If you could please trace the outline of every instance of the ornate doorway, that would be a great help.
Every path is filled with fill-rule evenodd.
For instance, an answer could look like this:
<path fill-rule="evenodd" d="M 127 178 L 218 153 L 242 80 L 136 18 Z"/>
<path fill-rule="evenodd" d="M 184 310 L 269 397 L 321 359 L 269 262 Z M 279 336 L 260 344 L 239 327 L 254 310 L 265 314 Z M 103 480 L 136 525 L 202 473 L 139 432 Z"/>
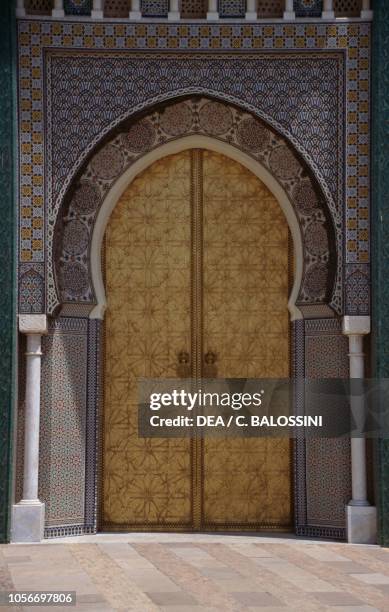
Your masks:
<path fill-rule="evenodd" d="M 108 305 L 105 324 L 105 343 L 102 526 L 107 529 L 181 530 L 196 529 L 288 529 L 291 525 L 291 474 L 289 441 L 264 439 L 205 440 L 141 439 L 137 437 L 137 378 L 176 378 L 180 358 L 188 363 L 193 377 L 205 375 L 210 363 L 217 376 L 230 378 L 289 377 L 289 235 L 287 222 L 276 199 L 259 179 L 238 163 L 218 153 L 193 149 L 158 160 L 135 179 L 121 197 L 111 216 L 105 235 L 105 280 Z"/>

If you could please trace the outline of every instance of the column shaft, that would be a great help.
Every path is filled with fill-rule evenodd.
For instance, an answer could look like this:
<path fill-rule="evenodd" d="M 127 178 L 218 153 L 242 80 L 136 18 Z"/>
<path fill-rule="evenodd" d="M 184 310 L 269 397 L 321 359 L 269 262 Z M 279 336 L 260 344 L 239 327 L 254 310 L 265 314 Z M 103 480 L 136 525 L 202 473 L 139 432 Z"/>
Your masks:
<path fill-rule="evenodd" d="M 60 18 L 64 17 L 64 4 L 63 0 L 54 0 L 54 7 L 52 10 L 52 17 L 56 18 Z"/>
<path fill-rule="evenodd" d="M 179 0 L 169 0 L 169 6 L 168 19 L 171 20 L 179 20 L 180 18 L 179 4 Z"/>
<path fill-rule="evenodd" d="M 16 5 L 16 15 L 17 17 L 21 17 L 26 15 L 25 4 L 24 0 L 17 0 Z"/>
<path fill-rule="evenodd" d="M 376 522 L 376 508 L 370 504 L 367 498 L 366 442 L 365 438 L 356 438 L 351 438 L 351 465 L 352 487 L 352 499 L 346 507 L 347 539 L 350 543 L 371 544 L 376 542 L 377 527 Z M 364 378 L 364 368 L 363 337 L 370 333 L 370 316 L 350 316 L 346 315 L 343 319 L 342 327 L 343 333 L 349 337 L 349 355 L 350 379 L 357 381 Z M 352 414 L 359 430 L 364 421 L 365 415 L 363 394 L 357 393 L 352 393 L 350 400 Z"/>
<path fill-rule="evenodd" d="M 373 12 L 371 9 L 371 1 L 369 0 L 362 0 L 361 18 L 366 19 L 372 19 L 373 17 Z"/>
<path fill-rule="evenodd" d="M 104 15 L 104 0 L 93 0 L 93 6 L 91 14 L 92 19 L 102 19 Z"/>
<path fill-rule="evenodd" d="M 335 16 L 333 5 L 333 0 L 323 0 L 323 5 L 322 18 L 327 19 L 333 19 Z"/>
<path fill-rule="evenodd" d="M 38 542 L 42 540 L 44 532 L 44 518 L 45 506 L 38 498 L 39 460 L 40 408 L 41 372 L 41 337 L 48 332 L 47 318 L 45 315 L 19 315 L 19 331 L 27 336 L 26 363 L 25 400 L 24 443 L 23 499 L 18 503 L 13 505 L 12 512 L 11 541 L 16 542 Z"/>
<path fill-rule="evenodd" d="M 257 0 L 247 0 L 245 18 L 249 20 L 256 20 L 257 18 Z"/>
<path fill-rule="evenodd" d="M 207 19 L 210 20 L 215 20 L 219 19 L 218 7 L 218 3 L 217 0 L 208 0 L 208 6 Z"/>
<path fill-rule="evenodd" d="M 41 336 L 38 334 L 27 334 L 27 341 L 26 364 L 26 390 L 25 413 L 24 457 L 23 501 L 38 501 L 39 448 L 40 403 L 41 363 Z"/>
<path fill-rule="evenodd" d="M 295 20 L 294 4 L 293 0 L 285 0 L 285 8 L 283 16 L 284 19 L 289 20 Z"/>
<path fill-rule="evenodd" d="M 350 505 L 369 506 L 367 499 L 366 449 L 366 442 L 364 438 L 351 438 L 351 445 L 352 479 L 352 499 Z M 364 377 L 364 366 L 363 339 L 363 335 L 349 335 L 349 352 L 350 374 L 350 379 L 360 379 Z M 351 406 L 356 419 L 364 413 L 363 398 L 354 395 Z"/>
<path fill-rule="evenodd" d="M 131 0 L 131 10 L 129 16 L 129 18 L 133 20 L 137 20 L 141 19 L 142 15 L 141 10 L 141 4 L 140 0 Z"/>

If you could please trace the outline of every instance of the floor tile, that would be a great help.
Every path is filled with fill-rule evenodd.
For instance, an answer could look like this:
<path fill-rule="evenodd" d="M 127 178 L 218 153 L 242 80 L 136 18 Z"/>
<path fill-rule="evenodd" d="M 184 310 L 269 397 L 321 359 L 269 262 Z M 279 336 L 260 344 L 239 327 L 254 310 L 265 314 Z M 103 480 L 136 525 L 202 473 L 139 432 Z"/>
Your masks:
<path fill-rule="evenodd" d="M 344 592 L 339 592 L 332 591 L 328 592 L 315 593 L 315 598 L 320 602 L 326 605 L 331 606 L 360 606 L 364 603 L 359 599 L 351 594 Z"/>
<path fill-rule="evenodd" d="M 310 572 L 303 569 L 285 560 L 278 559 L 269 559 L 261 558 L 255 560 L 258 565 L 275 573 L 283 580 L 287 580 L 296 587 L 306 592 L 315 592 L 335 590 L 330 583 L 319 578 Z"/>
<path fill-rule="evenodd" d="M 242 604 L 246 607 L 252 606 L 259 607 L 281 607 L 281 602 L 270 594 L 263 592 L 237 592 L 232 594 L 237 600 L 238 602 Z"/>
<path fill-rule="evenodd" d="M 362 573 L 366 573 L 366 568 L 361 564 L 351 561 L 345 561 L 331 562 L 331 568 L 343 573 L 348 574 Z"/>
<path fill-rule="evenodd" d="M 200 606 L 188 605 L 166 605 L 160 606 L 161 612 L 220 612 L 220 610 L 216 608 L 212 608 Z"/>
<path fill-rule="evenodd" d="M 106 603 L 106 600 L 100 595 L 96 593 L 89 593 L 87 594 L 83 594 L 77 595 L 77 604 L 89 604 Z"/>
<path fill-rule="evenodd" d="M 199 568 L 202 574 L 212 579 L 225 580 L 239 580 L 240 574 L 231 570 L 228 568 L 210 568 Z"/>
<path fill-rule="evenodd" d="M 147 591 L 146 594 L 154 603 L 160 606 L 163 605 L 170 605 L 182 606 L 187 605 L 196 606 L 198 603 L 190 594 L 183 591 L 175 592 L 153 592 Z"/>
<path fill-rule="evenodd" d="M 333 610 L 333 612 L 382 612 L 384 611 L 377 608 L 366 605 L 367 606 L 342 606 L 330 607 L 326 608 L 329 610 Z"/>
<path fill-rule="evenodd" d="M 222 589 L 226 592 L 240 592 L 244 591 L 248 592 L 253 591 L 259 591 L 263 592 L 263 584 L 256 583 L 255 579 L 249 579 L 241 577 L 243 578 L 228 580 L 224 580 L 214 579 L 213 581 Z"/>
<path fill-rule="evenodd" d="M 389 584 L 389 577 L 379 573 L 360 573 L 356 574 L 349 574 L 358 580 L 371 585 L 382 585 Z"/>
<path fill-rule="evenodd" d="M 16 555 L 8 556 L 4 555 L 4 559 L 6 563 L 10 564 L 17 563 L 26 563 L 31 562 L 31 557 L 29 556 L 20 556 Z"/>
<path fill-rule="evenodd" d="M 346 562 L 348 561 L 347 557 L 342 556 L 334 552 L 323 546 L 316 545 L 316 546 L 309 545 L 305 546 L 301 545 L 299 548 L 303 553 L 319 561 L 324 562 L 328 562 L 332 563 L 337 562 Z"/>

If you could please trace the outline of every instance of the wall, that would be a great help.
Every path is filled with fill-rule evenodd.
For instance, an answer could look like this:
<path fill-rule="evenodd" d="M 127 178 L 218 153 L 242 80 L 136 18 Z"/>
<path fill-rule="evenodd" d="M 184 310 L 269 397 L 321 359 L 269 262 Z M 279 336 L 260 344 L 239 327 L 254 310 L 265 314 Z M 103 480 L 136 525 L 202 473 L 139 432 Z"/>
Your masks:
<path fill-rule="evenodd" d="M 344 239 L 337 252 L 345 282 L 341 287 L 338 314 L 368 314 L 370 305 L 369 254 L 369 148 L 370 24 L 361 22 L 274 24 L 127 23 L 61 22 L 44 20 L 19 21 L 20 127 L 20 158 L 22 162 L 19 240 L 20 273 L 19 282 L 19 307 L 21 312 L 48 312 L 55 315 L 58 302 L 52 247 L 56 221 L 64 212 L 63 203 L 91 157 L 118 125 L 175 96 L 204 95 L 240 105 L 244 111 L 254 113 L 290 142 L 316 176 L 328 205 L 336 209 L 339 220 L 338 232 Z M 86 484 L 97 481 L 93 460 L 88 462 L 88 442 L 82 445 L 82 432 L 88 437 L 87 421 L 94 390 L 85 357 L 91 345 L 90 331 L 72 330 L 73 340 L 55 325 L 65 325 L 68 317 L 53 323 L 45 346 L 49 356 L 56 342 L 53 360 L 60 359 L 66 374 L 59 385 L 49 383 L 43 391 L 43 448 L 47 448 L 47 459 L 66 458 L 66 450 L 44 436 L 56 423 L 58 405 L 65 400 L 76 428 L 77 451 L 73 455 L 85 469 L 80 471 L 77 503 L 70 510 L 55 504 L 60 492 L 52 478 L 56 468 L 42 458 L 41 487 L 49 506 L 47 534 L 64 533 L 69 529 L 84 530 L 92 525 L 87 516 L 92 506 L 86 504 Z M 90 386 L 90 391 L 78 397 L 76 404 L 65 393 L 73 366 L 66 359 L 80 359 L 84 354 L 82 383 Z M 346 358 L 338 327 L 332 335 L 340 359 Z M 310 515 L 298 525 L 308 527 L 318 520 L 310 499 Z M 75 318 L 86 316 L 85 302 L 79 301 Z M 344 529 L 329 521 L 321 520 L 321 528 Z M 344 489 L 337 498 L 338 508 L 343 504 L 347 482 L 346 474 Z M 68 478 L 66 461 L 57 475 Z M 304 325 L 302 321 L 302 352 L 304 356 Z"/>

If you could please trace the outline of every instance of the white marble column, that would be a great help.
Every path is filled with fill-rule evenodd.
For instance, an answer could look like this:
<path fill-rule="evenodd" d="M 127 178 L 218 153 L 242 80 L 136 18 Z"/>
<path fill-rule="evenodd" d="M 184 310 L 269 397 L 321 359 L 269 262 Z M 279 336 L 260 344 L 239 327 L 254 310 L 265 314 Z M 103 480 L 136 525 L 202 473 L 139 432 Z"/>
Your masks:
<path fill-rule="evenodd" d="M 207 20 L 217 20 L 219 19 L 218 6 L 218 0 L 208 0 L 208 5 Z"/>
<path fill-rule="evenodd" d="M 131 10 L 129 14 L 129 18 L 132 20 L 140 20 L 142 16 L 141 9 L 141 4 L 140 0 L 131 0 Z"/>
<path fill-rule="evenodd" d="M 180 19 L 179 0 L 169 0 L 169 6 L 168 19 L 171 20 L 178 20 Z"/>
<path fill-rule="evenodd" d="M 369 0 L 362 0 L 362 4 L 361 17 L 363 19 L 372 19 L 373 17 L 373 12 L 371 9 L 371 1 Z"/>
<path fill-rule="evenodd" d="M 92 19 L 102 19 L 104 15 L 104 0 L 93 0 L 93 5 L 92 9 L 91 14 Z"/>
<path fill-rule="evenodd" d="M 367 498 L 366 438 L 351 438 L 351 445 L 352 498 L 346 508 L 347 538 L 350 543 L 371 544 L 376 543 L 377 534 L 376 515 L 376 508 L 370 504 Z M 349 337 L 349 349 L 350 379 L 364 378 L 365 368 L 364 369 L 365 356 L 363 352 L 363 337 L 370 333 L 370 316 L 344 316 L 342 325 L 343 333 Z M 364 416 L 364 397 L 351 396 L 351 407 L 354 419 L 358 420 L 358 415 Z"/>
<path fill-rule="evenodd" d="M 22 17 L 26 15 L 25 3 L 24 0 L 17 0 L 16 7 L 16 16 L 18 17 Z"/>
<path fill-rule="evenodd" d="M 293 0 L 285 0 L 285 9 L 283 14 L 283 18 L 286 20 L 295 20 L 294 4 Z"/>
<path fill-rule="evenodd" d="M 27 336 L 26 365 L 24 439 L 23 496 L 21 501 L 13 506 L 12 514 L 11 537 L 12 542 L 39 542 L 43 538 L 44 524 L 44 505 L 38 497 L 39 457 L 40 406 L 41 372 L 41 336 L 47 333 L 47 317 L 43 315 L 20 315 L 19 320 L 19 331 Z"/>
<path fill-rule="evenodd" d="M 257 10 L 257 0 L 247 0 L 246 5 L 246 11 L 245 16 L 246 20 L 248 20 L 252 21 L 257 20 L 258 13 Z"/>
<path fill-rule="evenodd" d="M 62 18 L 65 16 L 64 9 L 64 4 L 63 0 L 54 0 L 54 7 L 51 14 L 53 18 Z"/>
<path fill-rule="evenodd" d="M 333 0 L 323 0 L 323 5 L 322 18 L 325 19 L 334 19 L 335 15 L 333 5 Z"/>

